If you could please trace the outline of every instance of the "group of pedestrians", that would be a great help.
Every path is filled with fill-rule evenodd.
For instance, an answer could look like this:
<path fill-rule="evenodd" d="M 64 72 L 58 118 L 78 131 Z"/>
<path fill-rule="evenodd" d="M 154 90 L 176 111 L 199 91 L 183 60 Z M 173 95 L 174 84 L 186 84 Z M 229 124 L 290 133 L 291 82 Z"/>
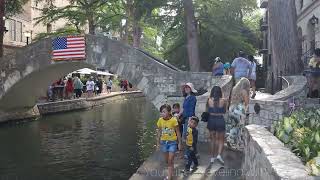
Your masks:
<path fill-rule="evenodd" d="M 218 162 L 224 165 L 223 152 L 226 134 L 226 131 L 228 131 L 227 143 L 239 150 L 243 145 L 241 134 L 242 129 L 245 124 L 250 97 L 250 86 L 253 87 L 252 99 L 255 95 L 255 90 L 254 85 L 256 78 L 256 63 L 252 55 L 246 59 L 244 53 L 240 51 L 239 57 L 235 58 L 232 64 L 223 64 L 220 58 L 216 58 L 213 68 L 213 75 L 220 76 L 229 73 L 235 78 L 236 84 L 232 91 L 231 100 L 225 98 L 221 87 L 215 86 L 211 89 L 210 94 L 207 100 L 206 109 L 202 115 L 200 120 L 207 123 L 207 129 L 209 130 L 210 138 L 209 149 L 210 147 L 210 163 Z M 178 103 L 173 104 L 173 111 L 170 105 L 165 104 L 160 107 L 160 117 L 157 123 L 157 147 L 163 152 L 168 168 L 168 175 L 165 179 L 172 179 L 174 163 L 174 158 L 177 151 L 182 151 L 186 160 L 185 169 L 182 171 L 187 174 L 192 171 L 196 170 L 199 164 L 197 147 L 198 137 L 198 133 L 197 126 L 199 122 L 199 118 L 195 114 L 195 110 L 197 102 L 196 96 L 197 92 L 192 83 L 186 83 L 182 89 L 184 100 L 181 110 Z M 226 120 L 229 124 L 230 119 L 236 121 L 236 124 L 227 130 Z M 233 118 L 225 119 L 226 112 Z"/>
<path fill-rule="evenodd" d="M 251 98 L 255 98 L 256 94 L 256 75 L 257 63 L 254 57 L 255 56 L 250 55 L 246 56 L 246 54 L 242 51 L 240 51 L 237 58 L 234 59 L 231 66 L 229 62 L 223 64 L 221 59 L 219 58 L 221 57 L 216 57 L 212 68 L 212 72 L 214 76 L 231 75 L 233 75 L 236 84 L 240 79 L 244 77 L 245 78 L 249 79 L 251 87 L 252 87 L 252 94 Z"/>
<path fill-rule="evenodd" d="M 194 88 L 192 83 L 186 83 L 182 88 L 183 95 L 185 99 L 181 110 L 180 106 L 177 102 L 173 106 L 173 111 L 171 110 L 171 106 L 167 104 L 162 105 L 160 108 L 160 116 L 161 116 L 157 122 L 157 147 L 163 152 L 165 160 L 168 166 L 168 175 L 165 179 L 172 179 L 173 174 L 174 162 L 174 158 L 177 151 L 182 151 L 184 148 L 184 154 L 186 161 L 185 169 L 184 172 L 189 172 L 192 164 L 194 170 L 198 165 L 197 152 L 197 148 L 198 132 L 196 128 L 199 122 L 199 118 L 195 116 L 195 109 L 197 101 L 195 95 L 198 91 Z"/>
<path fill-rule="evenodd" d="M 57 99 L 62 99 L 60 100 L 67 99 L 78 98 L 82 97 L 82 94 L 85 93 L 87 94 L 87 97 L 93 97 L 94 95 L 98 95 L 102 93 L 104 83 L 101 78 L 95 78 L 91 76 L 84 84 L 78 76 L 70 77 L 72 76 L 65 78 L 65 80 L 62 78 L 56 81 L 50 86 L 49 87 L 47 95 L 49 100 L 53 101 Z M 107 93 L 111 93 L 113 82 L 112 83 L 112 78 L 110 77 L 106 84 L 107 88 Z"/>

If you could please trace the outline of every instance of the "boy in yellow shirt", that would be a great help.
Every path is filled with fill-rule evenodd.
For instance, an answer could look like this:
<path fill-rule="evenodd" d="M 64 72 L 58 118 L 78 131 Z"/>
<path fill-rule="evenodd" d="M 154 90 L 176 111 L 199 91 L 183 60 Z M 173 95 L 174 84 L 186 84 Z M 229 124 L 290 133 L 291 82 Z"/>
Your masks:
<path fill-rule="evenodd" d="M 177 150 L 177 146 L 180 151 L 182 150 L 181 141 L 181 135 L 178 124 L 177 118 L 172 116 L 171 111 L 171 106 L 166 104 L 160 107 L 160 114 L 161 116 L 158 121 L 157 124 L 158 129 L 157 130 L 157 147 L 160 148 L 164 155 L 165 160 L 168 165 L 168 176 L 165 178 L 171 180 L 173 175 L 174 163 L 174 157 L 175 153 Z"/>
<path fill-rule="evenodd" d="M 194 116 L 193 116 L 189 118 L 188 126 L 186 136 L 186 149 L 187 159 L 187 163 L 183 172 L 187 173 L 190 172 L 190 168 L 192 163 L 194 164 L 192 170 L 193 168 L 193 171 L 197 169 L 198 163 L 197 156 L 196 158 L 197 147 L 198 135 L 198 131 L 196 128 L 199 122 L 199 121 L 198 117 Z"/>

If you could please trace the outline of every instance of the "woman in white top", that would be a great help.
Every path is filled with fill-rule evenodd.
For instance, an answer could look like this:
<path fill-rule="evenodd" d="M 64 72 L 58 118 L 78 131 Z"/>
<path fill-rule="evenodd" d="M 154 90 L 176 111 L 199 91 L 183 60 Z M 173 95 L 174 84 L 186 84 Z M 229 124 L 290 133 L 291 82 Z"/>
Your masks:
<path fill-rule="evenodd" d="M 253 93 L 251 98 L 254 99 L 256 95 L 256 61 L 252 55 L 249 55 L 248 58 L 251 63 L 251 68 L 249 76 L 250 83 L 252 88 Z"/>
<path fill-rule="evenodd" d="M 92 97 L 93 95 L 95 84 L 93 80 L 93 77 L 91 77 L 86 83 L 86 89 L 88 96 L 88 97 Z"/>

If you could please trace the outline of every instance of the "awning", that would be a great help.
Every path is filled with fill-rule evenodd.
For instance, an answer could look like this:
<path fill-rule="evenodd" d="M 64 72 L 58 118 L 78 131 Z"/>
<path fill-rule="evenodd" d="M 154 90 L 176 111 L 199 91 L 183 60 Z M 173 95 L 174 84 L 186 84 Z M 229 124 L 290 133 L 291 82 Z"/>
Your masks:
<path fill-rule="evenodd" d="M 102 75 L 107 76 L 113 76 L 115 75 L 107 72 L 101 71 L 97 71 L 87 68 L 82 68 L 84 69 L 79 69 L 79 70 L 72 72 L 74 73 L 85 74 L 89 75 L 93 73 L 94 74 Z"/>

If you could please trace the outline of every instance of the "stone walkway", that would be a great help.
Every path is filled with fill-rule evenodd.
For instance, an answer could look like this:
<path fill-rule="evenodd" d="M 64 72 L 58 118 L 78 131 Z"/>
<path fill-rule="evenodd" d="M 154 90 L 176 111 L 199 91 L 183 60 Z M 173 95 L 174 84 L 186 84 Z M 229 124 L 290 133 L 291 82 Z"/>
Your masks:
<path fill-rule="evenodd" d="M 196 171 L 188 176 L 184 176 L 181 172 L 184 168 L 184 160 L 180 158 L 175 160 L 175 164 L 174 179 L 177 180 L 193 179 L 206 180 L 238 180 L 242 179 L 241 174 L 242 176 L 241 166 L 243 155 L 242 153 L 233 151 L 226 149 L 223 155 L 225 162 L 225 168 L 220 163 L 216 162 L 210 165 L 210 158 L 208 150 L 208 143 L 198 144 L 200 157 L 199 162 L 200 165 Z M 157 151 L 150 156 L 141 166 L 137 171 L 129 180 L 162 180 L 166 176 L 167 172 L 164 161 L 163 156 L 161 152 Z"/>
<path fill-rule="evenodd" d="M 93 95 L 95 96 L 91 97 L 88 98 L 86 93 L 83 93 L 81 98 L 64 99 L 62 100 L 58 99 L 54 101 L 49 101 L 49 102 L 45 100 L 39 100 L 37 104 L 53 103 L 58 102 L 66 101 L 81 100 L 92 100 L 103 99 L 109 97 L 125 94 L 139 93 L 143 93 L 142 92 L 137 90 L 138 91 L 124 91 L 126 92 L 120 91 L 108 93 L 104 92 L 98 95 Z"/>

